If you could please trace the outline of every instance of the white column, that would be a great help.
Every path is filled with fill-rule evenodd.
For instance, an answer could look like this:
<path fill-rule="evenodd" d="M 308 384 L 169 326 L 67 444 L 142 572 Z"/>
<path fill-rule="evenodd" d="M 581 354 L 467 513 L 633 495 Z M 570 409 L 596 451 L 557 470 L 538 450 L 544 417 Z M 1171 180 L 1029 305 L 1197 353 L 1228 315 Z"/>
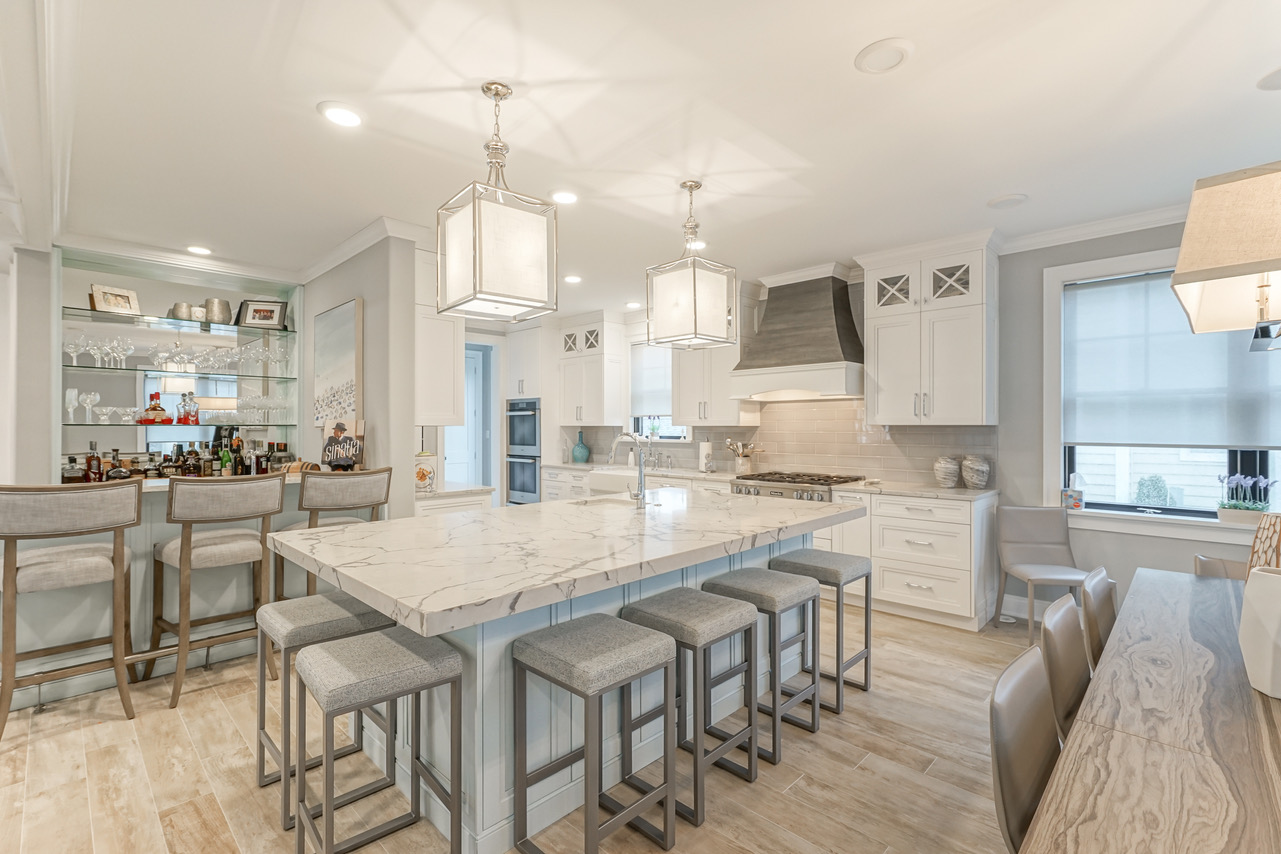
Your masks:
<path fill-rule="evenodd" d="M 12 373 L 13 406 L 1 410 L 8 413 L 13 459 L 10 482 L 33 484 L 57 482 L 61 449 L 60 407 L 61 403 L 61 281 L 57 257 L 54 253 L 17 248 L 9 276 L 9 288 L 12 292 L 13 357 L 6 360 L 6 370 Z"/>

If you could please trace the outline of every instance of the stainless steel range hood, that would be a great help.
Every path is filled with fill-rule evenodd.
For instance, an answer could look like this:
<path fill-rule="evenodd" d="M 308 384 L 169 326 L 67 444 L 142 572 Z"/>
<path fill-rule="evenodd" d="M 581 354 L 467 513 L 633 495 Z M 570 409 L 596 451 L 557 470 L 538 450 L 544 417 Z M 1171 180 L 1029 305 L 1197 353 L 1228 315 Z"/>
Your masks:
<path fill-rule="evenodd" d="M 768 290 L 763 319 L 754 338 L 744 340 L 740 361 L 730 376 L 730 397 L 766 401 L 861 397 L 863 393 L 863 366 L 864 350 L 861 335 L 863 304 L 862 281 L 848 282 L 854 275 L 840 264 L 831 264 L 762 279 Z"/>

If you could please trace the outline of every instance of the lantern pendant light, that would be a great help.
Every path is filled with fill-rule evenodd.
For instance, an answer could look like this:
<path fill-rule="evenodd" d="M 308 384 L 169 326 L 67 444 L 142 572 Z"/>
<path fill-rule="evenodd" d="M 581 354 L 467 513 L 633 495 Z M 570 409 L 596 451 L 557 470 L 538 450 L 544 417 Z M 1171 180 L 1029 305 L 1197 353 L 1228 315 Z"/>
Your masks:
<path fill-rule="evenodd" d="M 490 139 L 484 146 L 490 171 L 486 182 L 472 182 L 437 211 L 438 311 L 443 314 L 515 323 L 556 311 L 557 215 L 554 203 L 510 190 L 504 176 L 505 158 L 510 149 L 499 135 L 500 103 L 512 95 L 512 88 L 495 80 L 482 85 L 482 93 L 494 101 L 494 128 Z"/>
<path fill-rule="evenodd" d="M 698 225 L 693 212 L 693 193 L 703 186 L 697 180 L 686 180 L 679 185 L 689 193 L 689 214 L 684 226 L 685 252 L 678 260 L 647 268 L 648 344 L 690 349 L 698 349 L 735 344 L 736 339 L 734 317 L 737 300 L 737 277 L 735 269 L 701 257 L 697 250 L 703 245 L 698 239 Z"/>

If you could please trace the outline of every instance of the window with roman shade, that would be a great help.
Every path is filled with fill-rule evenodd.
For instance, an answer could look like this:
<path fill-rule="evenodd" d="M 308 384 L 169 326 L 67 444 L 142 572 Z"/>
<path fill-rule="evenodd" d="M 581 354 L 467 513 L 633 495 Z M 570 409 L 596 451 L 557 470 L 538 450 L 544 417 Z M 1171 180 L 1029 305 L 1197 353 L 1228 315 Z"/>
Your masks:
<path fill-rule="evenodd" d="M 656 440 L 683 440 L 687 438 L 686 427 L 672 426 L 672 349 L 664 347 L 650 346 L 646 344 L 634 344 L 631 348 L 631 413 L 633 417 L 632 431 L 645 436 L 653 435 Z"/>

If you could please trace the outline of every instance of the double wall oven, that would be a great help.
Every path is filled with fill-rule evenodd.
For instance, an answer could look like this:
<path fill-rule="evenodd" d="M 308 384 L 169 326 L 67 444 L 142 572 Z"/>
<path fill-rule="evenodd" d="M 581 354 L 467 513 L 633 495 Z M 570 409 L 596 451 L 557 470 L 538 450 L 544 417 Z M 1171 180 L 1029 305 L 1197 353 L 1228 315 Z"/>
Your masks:
<path fill-rule="evenodd" d="M 536 503 L 540 501 L 540 479 L 541 436 L 539 399 L 512 399 L 507 402 L 506 417 L 507 448 L 505 457 L 508 491 L 507 504 Z"/>

